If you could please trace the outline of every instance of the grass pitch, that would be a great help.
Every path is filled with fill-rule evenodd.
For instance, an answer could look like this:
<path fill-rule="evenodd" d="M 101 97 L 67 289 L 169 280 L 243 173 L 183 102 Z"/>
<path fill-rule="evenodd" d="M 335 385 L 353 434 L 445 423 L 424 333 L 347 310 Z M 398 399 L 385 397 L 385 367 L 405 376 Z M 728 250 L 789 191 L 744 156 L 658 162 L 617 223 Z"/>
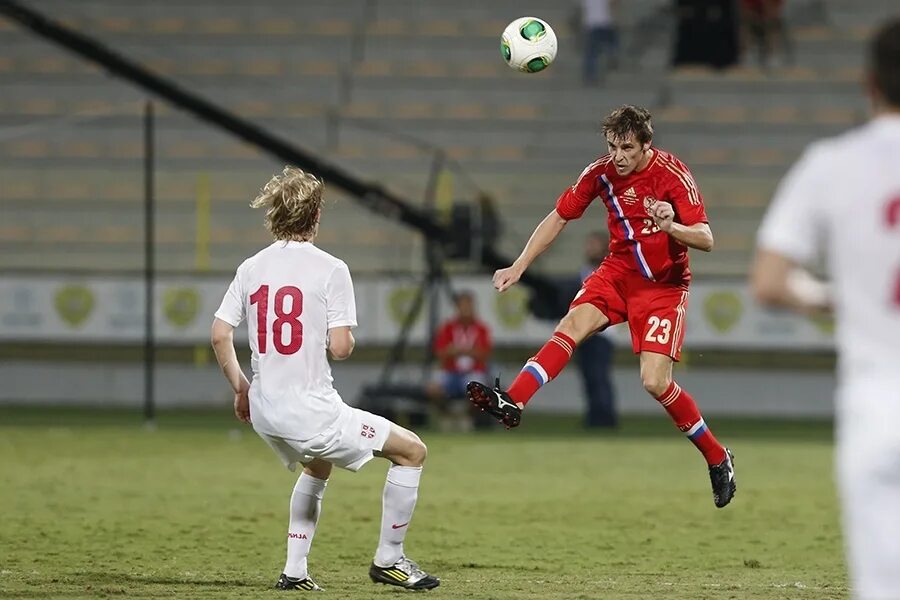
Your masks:
<path fill-rule="evenodd" d="M 743 422 L 711 418 L 715 433 L 735 450 L 739 489 L 734 503 L 723 510 L 714 509 L 704 463 L 690 443 L 664 420 L 630 420 L 617 435 L 589 436 L 567 421 L 548 423 L 532 415 L 518 431 L 461 436 L 422 433 L 430 451 L 416 512 L 406 544 L 408 554 L 443 579 L 441 587 L 428 594 L 444 598 L 549 599 L 825 599 L 849 597 L 833 487 L 830 430 L 826 424 Z M 163 415 L 156 430 L 143 429 L 134 413 L 17 410 L 5 408 L 0 413 L 0 598 L 168 597 L 173 598 L 273 598 L 282 594 L 271 589 L 283 565 L 288 502 L 295 478 L 254 434 L 222 413 L 179 413 Z M 369 583 L 366 571 L 378 540 L 381 492 L 387 463 L 379 459 L 356 474 L 336 471 L 329 485 L 310 559 L 311 572 L 330 596 L 345 599 L 391 597 L 402 591 Z"/>

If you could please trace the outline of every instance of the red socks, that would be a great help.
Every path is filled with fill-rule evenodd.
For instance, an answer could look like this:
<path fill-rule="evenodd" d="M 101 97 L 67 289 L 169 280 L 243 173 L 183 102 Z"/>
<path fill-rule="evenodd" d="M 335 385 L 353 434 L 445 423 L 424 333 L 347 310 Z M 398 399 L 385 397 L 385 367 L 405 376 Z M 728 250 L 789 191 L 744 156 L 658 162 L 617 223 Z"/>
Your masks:
<path fill-rule="evenodd" d="M 557 331 L 535 356 L 528 361 L 507 390 L 511 401 L 525 405 L 541 387 L 559 374 L 571 358 L 576 345 L 573 339 L 565 334 Z M 666 410 L 677 426 L 702 453 L 708 464 L 712 465 L 722 463 L 726 455 L 724 447 L 719 443 L 705 423 L 693 398 L 673 380 L 668 387 L 657 399 Z"/>
<path fill-rule="evenodd" d="M 511 399 L 517 403 L 526 404 L 537 391 L 542 386 L 554 378 L 560 373 L 572 356 L 576 345 L 573 339 L 560 332 L 556 332 L 534 357 L 529 360 L 514 380 L 507 391 Z"/>
<path fill-rule="evenodd" d="M 657 399 L 666 410 L 677 426 L 694 444 L 701 452 L 709 465 L 720 464 L 725 458 L 725 449 L 716 439 L 705 423 L 693 398 L 676 383 L 672 381 L 666 390 Z"/>

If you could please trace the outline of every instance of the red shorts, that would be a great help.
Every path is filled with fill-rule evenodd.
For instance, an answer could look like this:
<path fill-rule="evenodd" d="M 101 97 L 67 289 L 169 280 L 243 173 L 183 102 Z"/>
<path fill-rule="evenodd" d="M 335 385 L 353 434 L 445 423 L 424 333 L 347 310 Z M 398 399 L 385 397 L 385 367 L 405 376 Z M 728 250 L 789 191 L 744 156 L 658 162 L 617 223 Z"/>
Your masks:
<path fill-rule="evenodd" d="M 679 361 L 684 337 L 688 292 L 687 285 L 662 283 L 647 280 L 637 272 L 621 270 L 604 263 L 586 279 L 570 305 L 570 309 L 583 304 L 591 304 L 603 312 L 612 325 L 628 321 L 634 354 L 646 351 L 667 355 L 675 361 Z"/>

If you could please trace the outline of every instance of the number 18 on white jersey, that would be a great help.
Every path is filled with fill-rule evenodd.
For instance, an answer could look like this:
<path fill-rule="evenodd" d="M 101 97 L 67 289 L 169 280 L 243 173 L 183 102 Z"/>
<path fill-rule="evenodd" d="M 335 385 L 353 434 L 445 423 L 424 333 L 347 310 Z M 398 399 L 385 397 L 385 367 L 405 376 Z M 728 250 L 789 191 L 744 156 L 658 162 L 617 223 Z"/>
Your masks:
<path fill-rule="evenodd" d="M 305 440 L 321 433 L 333 424 L 340 412 L 341 399 L 335 390 L 326 351 L 328 329 L 357 325 L 353 286 L 347 264 L 307 242 L 277 241 L 241 264 L 215 316 L 237 328 L 246 317 L 252 355 L 251 418 L 257 431 L 290 439 Z"/>

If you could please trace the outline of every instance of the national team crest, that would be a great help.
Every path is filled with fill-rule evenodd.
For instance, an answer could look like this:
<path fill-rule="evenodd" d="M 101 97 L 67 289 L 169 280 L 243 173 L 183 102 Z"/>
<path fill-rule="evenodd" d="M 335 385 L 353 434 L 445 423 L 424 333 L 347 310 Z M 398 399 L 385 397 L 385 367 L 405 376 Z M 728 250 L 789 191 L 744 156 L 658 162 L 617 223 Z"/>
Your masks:
<path fill-rule="evenodd" d="M 653 208 L 658 200 L 651 196 L 645 196 L 643 200 L 643 205 L 648 215 L 653 216 Z"/>

